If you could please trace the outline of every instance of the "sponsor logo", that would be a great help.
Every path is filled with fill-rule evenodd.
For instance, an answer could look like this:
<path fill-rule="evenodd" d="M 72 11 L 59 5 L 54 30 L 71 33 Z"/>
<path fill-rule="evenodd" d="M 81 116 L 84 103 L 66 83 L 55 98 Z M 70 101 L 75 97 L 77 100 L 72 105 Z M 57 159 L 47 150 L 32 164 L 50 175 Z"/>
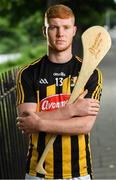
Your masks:
<path fill-rule="evenodd" d="M 58 76 L 62 77 L 65 77 L 66 76 L 64 72 L 56 73 L 58 72 L 54 73 L 53 72 L 53 76 L 55 76 L 60 77 Z"/>
<path fill-rule="evenodd" d="M 42 100 L 41 99 L 40 106 L 40 110 L 43 111 L 48 111 L 56 109 L 62 107 L 64 107 L 66 103 L 67 103 L 70 96 L 71 95 L 57 94 L 59 95 L 55 95 L 47 97 Z"/>
<path fill-rule="evenodd" d="M 43 78 L 42 80 L 42 77 L 39 81 L 40 84 L 48 84 L 48 82 L 46 78 Z"/>

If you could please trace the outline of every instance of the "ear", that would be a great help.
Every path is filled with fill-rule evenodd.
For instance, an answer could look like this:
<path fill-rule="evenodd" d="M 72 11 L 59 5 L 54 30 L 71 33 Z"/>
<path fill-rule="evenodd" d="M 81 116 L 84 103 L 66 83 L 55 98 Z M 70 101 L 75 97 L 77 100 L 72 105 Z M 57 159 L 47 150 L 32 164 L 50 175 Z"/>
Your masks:
<path fill-rule="evenodd" d="M 42 28 L 43 34 L 46 38 L 46 27 L 44 25 Z"/>
<path fill-rule="evenodd" d="M 73 34 L 75 37 L 77 30 L 77 26 L 74 26 Z"/>

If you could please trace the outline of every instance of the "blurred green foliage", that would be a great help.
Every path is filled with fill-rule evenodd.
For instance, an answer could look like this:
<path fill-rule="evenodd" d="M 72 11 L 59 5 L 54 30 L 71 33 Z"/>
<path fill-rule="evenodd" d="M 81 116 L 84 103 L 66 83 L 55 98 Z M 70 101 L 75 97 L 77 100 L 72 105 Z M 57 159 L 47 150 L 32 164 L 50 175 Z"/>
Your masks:
<path fill-rule="evenodd" d="M 0 54 L 16 53 L 19 52 L 22 54 L 22 59 L 16 63 L 20 65 L 21 64 L 26 61 L 25 60 L 25 59 L 29 59 L 29 61 L 37 56 L 37 54 L 39 58 L 39 52 L 43 52 L 43 54 L 46 50 L 45 51 L 40 48 L 43 43 L 44 39 L 42 33 L 43 20 L 45 11 L 49 6 L 53 4 L 57 4 L 61 3 L 67 5 L 72 8 L 76 17 L 76 24 L 78 28 L 78 31 L 80 34 L 87 28 L 94 25 L 105 25 L 106 12 L 110 10 L 112 18 L 111 24 L 112 28 L 115 23 L 116 25 L 116 5 L 113 0 L 57 0 L 41 0 L 43 1 L 37 0 L 30 1 L 28 0 L 0 0 Z M 9 67 L 13 66 L 14 62 L 11 62 L 7 63 L 8 68 Z"/>
<path fill-rule="evenodd" d="M 0 17 L 0 37 L 1 41 L 0 46 L 0 53 L 13 53 L 21 50 L 22 48 L 22 46 L 33 44 L 38 44 L 40 40 L 41 38 L 42 40 L 42 17 L 40 12 L 35 12 L 34 14 L 29 16 L 28 18 L 24 18 L 23 20 L 19 21 L 20 22 L 14 25 L 16 26 L 11 25 L 10 20 L 9 22 L 9 17 Z"/>
<path fill-rule="evenodd" d="M 0 64 L 0 74 L 7 70 L 8 70 L 15 67 L 21 67 L 25 65 L 30 64 L 33 60 L 34 62 L 36 58 L 37 59 L 42 56 L 47 53 L 46 43 L 47 42 L 43 41 L 39 44 L 41 45 L 36 46 L 38 45 L 33 46 L 29 45 L 31 46 L 23 46 L 24 49 L 22 51 L 21 58 L 15 61 L 10 61 Z"/>

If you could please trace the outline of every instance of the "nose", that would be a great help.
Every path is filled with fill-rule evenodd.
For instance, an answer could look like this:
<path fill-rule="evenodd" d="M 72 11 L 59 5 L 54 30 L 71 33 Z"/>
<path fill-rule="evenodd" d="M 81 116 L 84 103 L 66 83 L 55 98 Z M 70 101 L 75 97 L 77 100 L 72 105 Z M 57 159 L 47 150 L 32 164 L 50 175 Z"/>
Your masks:
<path fill-rule="evenodd" d="M 57 30 L 57 35 L 58 37 L 62 37 L 64 32 L 62 27 L 59 27 Z"/>

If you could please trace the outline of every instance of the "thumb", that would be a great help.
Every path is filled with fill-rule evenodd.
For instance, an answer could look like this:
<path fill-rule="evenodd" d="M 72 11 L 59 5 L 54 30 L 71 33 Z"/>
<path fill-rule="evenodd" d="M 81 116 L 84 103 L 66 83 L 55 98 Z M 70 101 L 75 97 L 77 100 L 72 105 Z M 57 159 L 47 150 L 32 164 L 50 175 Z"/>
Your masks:
<path fill-rule="evenodd" d="M 87 88 L 79 97 L 79 98 L 83 98 L 87 95 L 88 91 Z"/>

